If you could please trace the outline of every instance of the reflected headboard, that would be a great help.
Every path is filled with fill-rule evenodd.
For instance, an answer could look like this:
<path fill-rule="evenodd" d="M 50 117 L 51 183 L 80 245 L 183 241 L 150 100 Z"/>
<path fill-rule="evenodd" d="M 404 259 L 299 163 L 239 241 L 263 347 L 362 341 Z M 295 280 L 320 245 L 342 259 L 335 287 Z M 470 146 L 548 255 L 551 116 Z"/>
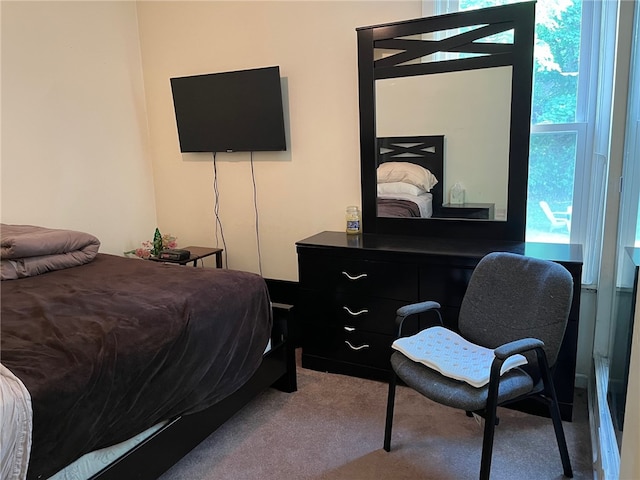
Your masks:
<path fill-rule="evenodd" d="M 437 178 L 438 182 L 431 190 L 434 213 L 443 205 L 444 165 L 444 157 L 443 153 L 444 143 L 444 135 L 436 136 L 418 136 L 384 137 L 377 137 L 377 166 L 385 162 L 407 162 L 419 165 L 429 170 Z"/>

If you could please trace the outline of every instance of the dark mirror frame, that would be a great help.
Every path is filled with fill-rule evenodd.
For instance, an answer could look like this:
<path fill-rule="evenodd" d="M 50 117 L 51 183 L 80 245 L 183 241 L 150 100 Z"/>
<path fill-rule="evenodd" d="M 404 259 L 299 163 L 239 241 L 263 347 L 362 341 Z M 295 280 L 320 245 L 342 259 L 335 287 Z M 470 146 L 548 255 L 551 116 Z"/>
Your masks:
<path fill-rule="evenodd" d="M 514 4 L 365 27 L 357 28 L 360 123 L 361 176 L 363 220 L 362 225 L 364 233 L 428 236 L 433 237 L 465 237 L 525 241 L 530 123 L 531 114 L 535 12 L 535 1 Z M 440 218 L 417 219 L 377 217 L 377 158 L 375 80 L 381 79 L 488 68 L 500 66 L 512 66 L 512 79 L 508 187 L 507 202 L 508 208 L 506 221 Z M 445 51 L 479 53 L 483 56 L 454 60 L 423 63 L 404 63 L 432 53 Z M 409 40 L 402 38 L 478 25 L 483 25 L 474 31 L 439 41 L 431 40 Z M 514 40 L 512 44 L 477 42 L 472 40 L 504 31 L 506 27 L 513 32 Z M 374 60 L 375 48 L 385 48 L 400 51 L 393 59 Z M 432 135 L 438 132 L 424 132 Z"/>

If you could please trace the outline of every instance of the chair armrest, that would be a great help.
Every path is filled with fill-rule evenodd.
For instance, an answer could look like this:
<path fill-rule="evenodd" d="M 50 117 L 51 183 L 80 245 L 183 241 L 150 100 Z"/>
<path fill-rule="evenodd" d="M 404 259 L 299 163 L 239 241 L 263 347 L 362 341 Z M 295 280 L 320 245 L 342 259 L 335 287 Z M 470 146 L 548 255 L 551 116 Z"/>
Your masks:
<path fill-rule="evenodd" d="M 496 397 L 501 376 L 500 373 L 502 366 L 506 359 L 512 355 L 532 350 L 535 351 L 538 362 L 538 369 L 540 374 L 543 379 L 544 389 L 551 396 L 555 397 L 555 392 L 544 348 L 544 342 L 535 338 L 524 338 L 507 343 L 494 349 L 494 353 L 495 357 L 491 365 L 488 395 Z"/>
<path fill-rule="evenodd" d="M 398 331 L 397 337 L 400 337 L 404 320 L 409 316 L 429 311 L 434 310 L 438 316 L 439 321 L 441 326 L 443 323 L 439 310 L 441 306 L 438 302 L 432 301 L 425 301 L 418 303 L 410 304 L 399 308 L 396 312 L 396 320 L 395 320 Z"/>
<path fill-rule="evenodd" d="M 437 302 L 433 301 L 423 301 L 425 302 L 416 303 L 404 306 L 398 309 L 396 313 L 397 317 L 407 317 L 407 316 L 424 312 L 434 309 L 440 309 L 441 305 Z"/>
<path fill-rule="evenodd" d="M 519 339 L 500 346 L 494 349 L 494 354 L 497 359 L 504 360 L 515 354 L 521 353 L 538 348 L 544 347 L 544 342 L 538 339 L 532 338 L 525 338 L 523 339 Z"/>

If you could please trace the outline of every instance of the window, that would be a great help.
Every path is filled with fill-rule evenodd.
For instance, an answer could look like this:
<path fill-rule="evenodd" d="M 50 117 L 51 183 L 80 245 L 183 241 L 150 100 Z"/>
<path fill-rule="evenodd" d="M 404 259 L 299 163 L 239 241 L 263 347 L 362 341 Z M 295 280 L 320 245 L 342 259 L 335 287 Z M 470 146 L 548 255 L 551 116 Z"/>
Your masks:
<path fill-rule="evenodd" d="M 596 282 L 604 205 L 605 181 L 607 164 L 608 116 L 611 106 L 611 78 L 613 66 L 613 54 L 608 54 L 615 38 L 615 29 L 603 29 L 604 35 L 600 35 L 602 21 L 607 21 L 607 11 L 615 7 L 615 2 L 596 2 L 585 0 L 538 0 L 536 6 L 536 39 L 534 57 L 534 76 L 527 207 L 526 240 L 531 242 L 572 243 L 583 243 L 585 258 L 583 284 Z M 435 3 L 424 1 L 425 14 L 430 15 L 492 6 L 515 2 L 511 0 L 442 0 Z M 599 123 L 604 126 L 600 135 L 596 134 Z"/>

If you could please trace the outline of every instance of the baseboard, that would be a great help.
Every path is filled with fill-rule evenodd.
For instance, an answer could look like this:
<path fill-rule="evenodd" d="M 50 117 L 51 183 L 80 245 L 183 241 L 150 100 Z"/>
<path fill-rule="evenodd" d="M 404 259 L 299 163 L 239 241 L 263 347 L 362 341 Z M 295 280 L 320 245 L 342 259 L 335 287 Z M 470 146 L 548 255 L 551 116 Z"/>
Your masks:
<path fill-rule="evenodd" d="M 581 374 L 576 374 L 575 377 L 575 388 L 586 390 L 588 389 L 589 378 L 587 375 Z"/>
<path fill-rule="evenodd" d="M 594 370 L 593 381 L 589 383 L 589 412 L 594 470 L 594 479 L 599 480 L 618 480 L 620 468 L 620 455 L 612 419 L 609 408 L 607 398 L 609 375 L 609 366 L 607 358 L 595 354 L 594 359 Z"/>

